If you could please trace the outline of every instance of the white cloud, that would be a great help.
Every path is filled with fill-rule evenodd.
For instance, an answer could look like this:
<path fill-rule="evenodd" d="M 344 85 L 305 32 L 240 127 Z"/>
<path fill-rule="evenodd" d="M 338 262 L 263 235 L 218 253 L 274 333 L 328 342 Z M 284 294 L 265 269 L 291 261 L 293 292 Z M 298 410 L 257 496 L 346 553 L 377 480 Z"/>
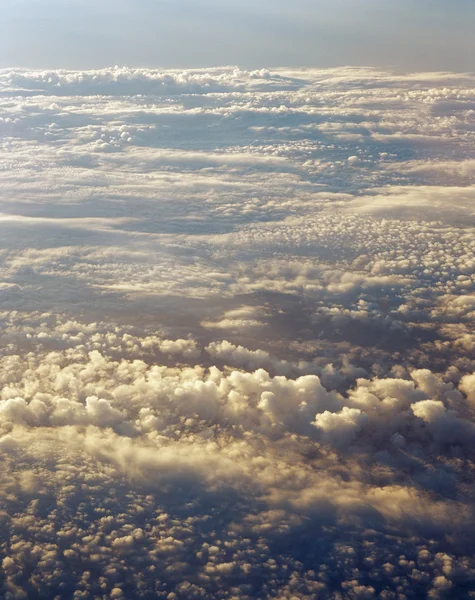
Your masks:
<path fill-rule="evenodd" d="M 473 192 L 473 76 L 441 73 L 402 76 L 369 69 L 246 71 L 228 67 L 184 72 L 118 68 L 91 72 L 7 70 L 0 72 L 0 167 L 3 175 L 0 208 L 0 494 L 1 596 L 6 598 L 255 598 L 464 597 L 474 593 L 473 503 L 475 370 L 473 330 L 475 275 Z"/>

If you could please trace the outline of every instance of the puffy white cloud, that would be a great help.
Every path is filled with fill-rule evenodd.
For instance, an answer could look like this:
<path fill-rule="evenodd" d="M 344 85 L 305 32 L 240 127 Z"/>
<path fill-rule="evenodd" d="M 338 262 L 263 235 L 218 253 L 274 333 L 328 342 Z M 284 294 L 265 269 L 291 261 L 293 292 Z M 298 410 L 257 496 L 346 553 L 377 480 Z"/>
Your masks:
<path fill-rule="evenodd" d="M 333 413 L 326 411 L 317 415 L 313 424 L 322 431 L 323 441 L 339 447 L 347 445 L 352 442 L 356 435 L 367 421 L 367 415 L 359 409 L 344 407 L 339 413 Z"/>

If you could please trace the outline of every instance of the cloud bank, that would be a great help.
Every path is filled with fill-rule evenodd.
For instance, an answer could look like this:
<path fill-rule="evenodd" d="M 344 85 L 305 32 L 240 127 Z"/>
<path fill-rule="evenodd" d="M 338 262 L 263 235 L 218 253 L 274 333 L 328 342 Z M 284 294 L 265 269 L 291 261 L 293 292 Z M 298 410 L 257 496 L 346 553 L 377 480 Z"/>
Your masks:
<path fill-rule="evenodd" d="M 0 498 L 1 594 L 3 598 L 108 599 L 235 599 L 472 598 L 475 594 L 474 542 L 475 340 L 475 159 L 474 78 L 469 74 L 427 73 L 404 76 L 368 69 L 246 71 L 232 67 L 184 72 L 118 68 L 87 72 L 0 70 L 0 167 L 2 171 L 0 210 Z"/>

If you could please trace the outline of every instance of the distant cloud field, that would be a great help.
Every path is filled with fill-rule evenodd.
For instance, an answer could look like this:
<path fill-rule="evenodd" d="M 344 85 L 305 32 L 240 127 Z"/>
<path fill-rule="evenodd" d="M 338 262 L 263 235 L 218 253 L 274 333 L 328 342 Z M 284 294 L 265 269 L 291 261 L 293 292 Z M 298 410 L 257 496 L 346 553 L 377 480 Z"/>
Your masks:
<path fill-rule="evenodd" d="M 475 587 L 475 76 L 448 72 L 403 74 L 368 68 L 246 70 L 226 67 L 189 70 L 114 68 L 93 71 L 0 69 L 0 596 L 6 599 L 196 599 L 237 600 L 474 598 Z"/>

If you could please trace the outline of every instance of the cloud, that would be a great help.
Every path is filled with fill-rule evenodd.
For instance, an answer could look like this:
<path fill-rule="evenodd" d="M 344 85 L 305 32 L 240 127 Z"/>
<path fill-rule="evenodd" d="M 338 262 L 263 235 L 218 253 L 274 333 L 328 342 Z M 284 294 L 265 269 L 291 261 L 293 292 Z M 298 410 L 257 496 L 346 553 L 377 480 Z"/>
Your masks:
<path fill-rule="evenodd" d="M 2 190 L 0 205 L 0 555 L 0 597 L 15 598 L 237 598 L 467 598 L 475 593 L 473 474 L 475 380 L 474 339 L 475 244 L 473 215 L 473 75 L 442 73 L 400 75 L 364 68 L 258 71 L 224 68 L 183 71 L 117 68 L 83 72 L 6 69 L 0 72 L 0 111 Z"/>
<path fill-rule="evenodd" d="M 416 568 L 420 589 L 438 590 L 467 585 L 473 571 L 468 553 L 473 542 L 462 533 L 473 520 L 468 499 L 460 490 L 454 500 L 449 493 L 465 477 L 463 463 L 453 463 L 449 471 L 434 457 L 430 478 L 420 454 L 423 447 L 432 447 L 437 458 L 449 443 L 470 464 L 473 444 L 473 422 L 444 405 L 461 400 L 472 390 L 470 375 L 456 389 L 429 371 L 415 371 L 411 379 L 361 379 L 345 395 L 323 388 L 317 376 L 271 377 L 265 370 L 224 372 L 214 367 L 168 367 L 132 357 L 151 347 L 142 336 L 123 334 L 98 323 L 63 321 L 48 329 L 43 323 L 41 339 L 57 340 L 55 351 L 38 346 L 35 354 L 3 356 L 0 448 L 9 469 L 2 474 L 3 502 L 17 541 L 5 542 L 3 568 L 5 594 L 32 594 L 35 585 L 45 591 L 61 584 L 63 572 L 69 583 L 61 589 L 94 593 L 96 583 L 83 577 L 84 568 L 100 568 L 108 595 L 136 595 L 136 583 L 129 584 L 121 562 L 125 555 L 147 593 L 155 593 L 152 564 L 161 564 L 167 593 L 178 593 L 186 579 L 188 593 L 216 597 L 227 585 L 235 585 L 238 595 L 257 594 L 263 586 L 305 595 L 320 592 L 332 598 L 337 590 L 326 572 L 309 567 L 318 555 L 332 572 L 343 574 L 346 588 L 359 596 L 392 584 L 395 568 L 411 579 Z M 364 552 L 364 577 L 351 580 L 357 550 L 340 545 L 344 531 L 365 531 L 370 525 L 375 532 L 355 547 Z M 309 527 L 327 540 L 328 548 L 313 547 L 305 531 Z M 296 534 L 308 547 L 303 558 L 289 542 Z M 26 562 L 42 575 L 42 584 L 24 573 Z M 120 360 L 113 358 L 120 338 L 128 344 Z M 276 560 L 281 577 L 276 582 L 268 560 Z M 249 572 L 260 573 L 250 589 L 247 584 Z M 102 340 L 104 353 L 87 349 Z M 83 513 L 86 500 L 97 517 Z M 24 506 L 24 512 L 9 513 L 12 506 Z M 450 543 L 454 530 L 461 539 Z M 423 430 L 417 422 L 424 421 L 430 428 Z M 398 542 L 389 531 L 398 531 Z M 107 487 L 108 494 L 96 494 Z"/>
<path fill-rule="evenodd" d="M 78 93 L 82 95 L 118 95 L 131 94 L 135 95 L 160 93 L 165 94 L 200 93 L 221 92 L 229 89 L 243 89 L 244 85 L 255 81 L 257 85 L 263 82 L 272 87 L 272 74 L 265 70 L 246 71 L 235 68 L 196 69 L 187 71 L 162 71 L 150 69 L 135 69 L 124 67 L 116 67 L 111 69 L 84 71 L 52 70 L 34 71 L 11 69 L 0 70 L 0 84 L 9 91 L 17 88 L 21 91 L 34 90 L 41 94 L 56 96 L 69 96 Z"/>

